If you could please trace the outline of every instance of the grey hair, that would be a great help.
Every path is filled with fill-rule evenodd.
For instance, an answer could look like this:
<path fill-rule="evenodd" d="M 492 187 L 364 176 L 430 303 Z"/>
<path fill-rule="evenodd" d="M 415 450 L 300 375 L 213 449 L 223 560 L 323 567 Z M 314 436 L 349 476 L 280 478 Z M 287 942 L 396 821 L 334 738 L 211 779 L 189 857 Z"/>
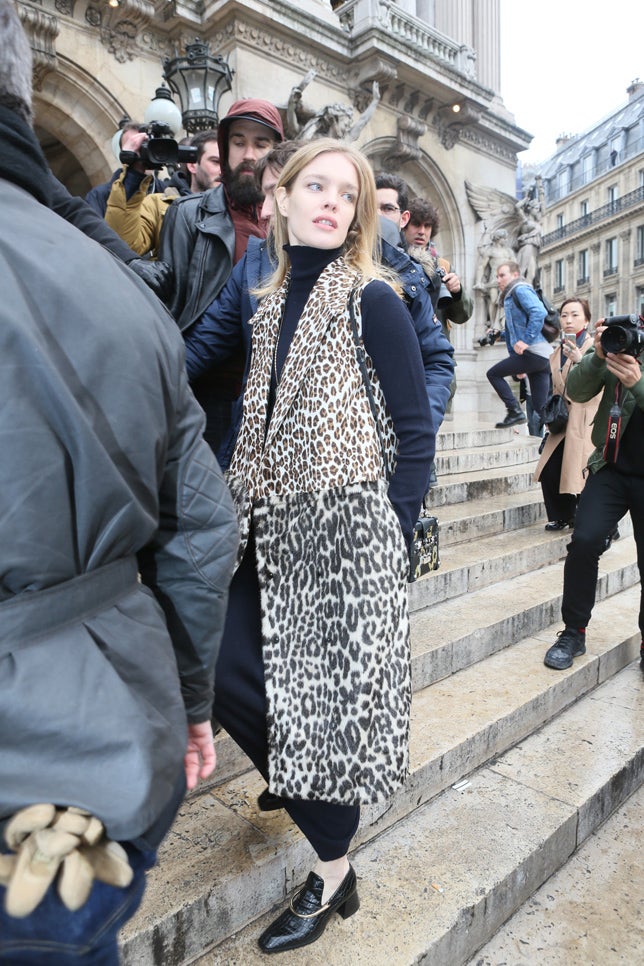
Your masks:
<path fill-rule="evenodd" d="M 32 123 L 32 54 L 30 44 L 14 4 L 8 0 L 0 0 L 0 104 L 12 110 L 28 123 Z"/>

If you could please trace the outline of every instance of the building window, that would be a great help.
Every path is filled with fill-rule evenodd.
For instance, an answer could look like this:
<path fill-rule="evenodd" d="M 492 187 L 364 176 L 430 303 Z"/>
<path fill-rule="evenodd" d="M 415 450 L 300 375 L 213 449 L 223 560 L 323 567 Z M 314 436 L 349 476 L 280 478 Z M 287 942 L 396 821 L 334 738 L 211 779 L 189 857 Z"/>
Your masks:
<path fill-rule="evenodd" d="M 635 311 L 644 317 L 644 286 L 638 286 L 636 290 L 636 306 Z"/>
<path fill-rule="evenodd" d="M 554 288 L 555 292 L 560 292 L 564 290 L 565 286 L 565 264 L 563 259 L 555 260 L 554 271 Z"/>
<path fill-rule="evenodd" d="M 618 189 L 617 185 L 613 185 L 607 188 L 607 192 L 608 204 L 615 206 L 618 200 Z"/>
<path fill-rule="evenodd" d="M 617 238 L 613 237 L 605 241 L 604 275 L 606 276 L 611 275 L 616 273 L 618 269 L 617 262 Z"/>
<path fill-rule="evenodd" d="M 644 225 L 639 225 L 636 230 L 636 252 L 634 265 L 638 266 L 644 263 Z"/>
<path fill-rule="evenodd" d="M 592 154 L 588 154 L 582 158 L 582 184 L 586 184 L 592 180 L 594 172 L 594 159 Z"/>
<path fill-rule="evenodd" d="M 589 212 L 589 204 L 588 200 L 580 201 L 580 217 L 586 217 Z"/>
<path fill-rule="evenodd" d="M 604 301 L 605 308 L 604 311 L 604 318 L 617 314 L 617 301 L 615 293 L 611 293 L 613 294 L 606 295 Z"/>
<path fill-rule="evenodd" d="M 570 189 L 571 170 L 570 167 L 566 167 L 559 172 L 557 177 L 558 191 L 558 196 L 561 197 L 569 193 Z"/>
<path fill-rule="evenodd" d="M 578 257 L 578 275 L 577 284 L 581 285 L 589 283 L 589 268 L 588 249 L 580 250 Z"/>
<path fill-rule="evenodd" d="M 556 225 L 557 229 L 562 229 L 564 226 L 564 215 L 559 213 L 556 217 Z"/>
<path fill-rule="evenodd" d="M 644 169 L 640 169 L 638 173 L 639 179 L 639 186 L 640 188 L 644 187 Z"/>

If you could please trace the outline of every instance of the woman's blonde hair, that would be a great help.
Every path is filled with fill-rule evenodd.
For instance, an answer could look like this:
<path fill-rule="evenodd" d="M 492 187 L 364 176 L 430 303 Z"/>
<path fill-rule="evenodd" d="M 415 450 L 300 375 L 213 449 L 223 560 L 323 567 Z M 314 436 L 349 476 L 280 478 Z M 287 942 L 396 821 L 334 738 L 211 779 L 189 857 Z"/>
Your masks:
<path fill-rule="evenodd" d="M 282 171 L 275 190 L 282 187 L 289 193 L 299 173 L 321 155 L 327 153 L 341 153 L 354 165 L 358 182 L 358 194 L 354 218 L 347 234 L 342 253 L 349 265 L 359 271 L 364 277 L 384 279 L 399 290 L 390 274 L 382 270 L 378 262 L 378 211 L 374 176 L 369 162 L 359 150 L 349 144 L 329 138 L 320 138 L 304 144 L 288 161 Z M 278 261 L 277 269 L 264 285 L 253 293 L 260 297 L 278 289 L 286 276 L 289 266 L 288 256 L 283 250 L 283 245 L 288 243 L 288 221 L 275 204 L 272 229 Z"/>

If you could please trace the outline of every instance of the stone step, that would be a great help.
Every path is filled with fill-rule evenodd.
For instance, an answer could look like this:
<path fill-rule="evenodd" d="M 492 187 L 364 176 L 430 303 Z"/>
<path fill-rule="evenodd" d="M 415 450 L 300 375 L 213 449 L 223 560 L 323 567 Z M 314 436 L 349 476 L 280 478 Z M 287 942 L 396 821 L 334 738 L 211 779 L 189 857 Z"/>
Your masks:
<path fill-rule="evenodd" d="M 540 488 L 533 488 L 529 490 L 506 495 L 502 499 L 485 497 L 480 499 L 473 499 L 463 503 L 446 504 L 434 510 L 439 522 L 441 548 L 463 542 L 471 542 L 479 537 L 517 529 L 539 522 L 546 523 L 546 514 Z"/>
<path fill-rule="evenodd" d="M 543 666 L 543 655 L 561 625 L 551 626 L 414 694 L 410 776 L 404 788 L 385 806 L 366 808 L 355 843 L 362 846 L 414 812 L 413 818 L 403 823 L 420 848 L 424 848 L 418 808 L 473 771 L 508 750 L 633 659 L 640 645 L 634 618 L 639 606 L 639 589 L 634 587 L 597 604 L 589 637 L 589 651 L 567 672 L 551 672 Z M 184 964 L 211 944 L 219 943 L 282 900 L 285 893 L 304 879 L 311 862 L 310 848 L 284 812 L 264 817 L 256 810 L 256 796 L 264 784 L 256 773 L 251 771 L 187 801 L 161 850 L 159 866 L 149 876 L 149 889 L 141 911 L 123 933 L 124 964 Z M 213 953 L 212 963 L 251 963 L 256 927 L 243 933 L 236 946 Z M 472 828 L 472 818 L 462 817 L 460 833 L 468 849 L 473 844 L 464 830 Z M 401 904 L 392 901 L 384 906 L 396 916 Z M 380 911 L 378 923 L 391 926 L 391 918 Z M 316 945 L 316 962 L 324 962 L 323 948 Z"/>
<path fill-rule="evenodd" d="M 553 533 L 544 531 L 544 525 L 540 522 L 520 529 L 478 538 L 470 543 L 461 543 L 443 548 L 440 544 L 440 567 L 411 584 L 409 588 L 410 609 L 412 613 L 418 610 L 451 598 L 466 594 L 483 587 L 489 587 L 503 580 L 521 573 L 532 572 L 565 558 L 567 546 L 570 540 L 570 531 L 566 530 Z M 620 531 L 625 536 L 633 530 L 629 515 L 620 523 Z"/>
<path fill-rule="evenodd" d="M 412 678 L 414 691 L 420 690 L 486 658 L 526 636 L 537 634 L 545 627 L 560 620 L 563 571 L 562 561 L 538 570 L 509 577 L 493 589 L 482 587 L 459 597 L 416 610 L 411 616 Z M 610 547 L 600 560 L 596 600 L 601 601 L 638 583 L 639 573 L 636 562 L 636 549 L 633 537 L 625 536 Z M 228 735 L 221 733 L 216 740 L 218 763 L 216 774 L 208 783 L 208 787 L 215 786 L 253 767 Z M 422 580 L 433 580 L 437 574 L 432 574 Z"/>
<path fill-rule="evenodd" d="M 515 466 L 501 467 L 462 473 L 448 473 L 438 477 L 438 484 L 429 491 L 428 506 L 436 508 L 446 505 L 462 503 L 472 500 L 503 498 L 507 495 L 532 490 L 540 494 L 542 488 L 532 480 L 537 463 L 536 459 L 529 462 L 524 462 Z"/>
<path fill-rule="evenodd" d="M 474 772 L 457 788 L 452 787 L 413 814 L 413 821 L 401 822 L 351 856 L 358 876 L 361 910 L 348 921 L 335 916 L 314 948 L 280 955 L 283 966 L 325 963 L 341 966 L 408 966 L 426 961 L 435 966 L 459 966 L 468 962 L 504 921 L 541 886 L 644 781 L 644 681 L 636 661 L 507 753 Z M 255 941 L 277 912 L 273 910 L 195 961 L 201 966 L 254 966 L 265 961 Z M 578 956 L 564 947 L 554 959 L 544 959 L 541 950 L 512 950 L 508 957 L 480 960 L 475 957 L 472 963 L 573 963 L 636 962 L 640 959 L 608 958 Z M 577 900 L 571 907 L 571 918 L 576 921 L 581 909 Z M 604 904 L 614 907 L 614 897 L 604 894 Z"/>
<path fill-rule="evenodd" d="M 531 897 L 468 962 L 468 966 L 497 966 L 502 963 L 537 963 L 541 966 L 600 964 L 607 966 L 641 963 L 644 946 L 644 927 L 642 921 L 642 907 L 644 903 L 644 881 L 641 870 L 641 841 L 644 812 L 644 784 L 631 795 Z"/>
<path fill-rule="evenodd" d="M 468 414 L 459 414 L 453 421 L 443 423 L 436 437 L 436 452 L 440 453 L 446 450 L 457 450 L 477 445 L 485 446 L 492 445 L 501 446 L 505 444 L 514 442 L 518 439 L 529 439 L 525 427 L 513 427 L 495 428 L 493 423 L 471 419 Z M 531 438 L 538 445 L 540 441 L 536 436 Z"/>
<path fill-rule="evenodd" d="M 500 446 L 497 442 L 485 446 L 479 443 L 473 446 L 459 448 L 436 456 L 435 461 L 436 470 L 439 481 L 446 474 L 456 474 L 486 471 L 497 468 L 516 466 L 537 460 L 540 441 L 537 437 L 518 437 L 513 441 Z"/>

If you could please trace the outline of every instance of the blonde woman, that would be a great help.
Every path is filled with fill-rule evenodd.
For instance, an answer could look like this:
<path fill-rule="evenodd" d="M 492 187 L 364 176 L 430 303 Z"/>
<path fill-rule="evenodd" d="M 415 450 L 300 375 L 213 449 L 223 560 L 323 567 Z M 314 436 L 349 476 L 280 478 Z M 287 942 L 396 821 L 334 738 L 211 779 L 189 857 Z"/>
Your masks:
<path fill-rule="evenodd" d="M 242 530 L 242 559 L 232 583 L 227 623 L 217 669 L 216 718 L 248 754 L 312 846 L 316 856 L 313 871 L 282 914 L 259 939 L 260 947 L 270 954 L 315 942 L 335 911 L 346 918 L 359 908 L 356 877 L 346 855 L 358 825 L 360 804 L 386 800 L 404 780 L 407 768 L 410 695 L 409 631 L 407 605 L 408 547 L 426 486 L 435 440 L 418 343 L 407 309 L 376 263 L 377 213 L 374 179 L 368 162 L 353 146 L 322 138 L 303 146 L 285 165 L 276 188 L 275 239 L 279 260 L 253 321 L 251 363 L 244 399 L 243 421 L 228 475 Z"/>
<path fill-rule="evenodd" d="M 588 459 L 594 448 L 591 438 L 592 424 L 600 399 L 599 395 L 584 403 L 575 402 L 566 396 L 569 415 L 566 427 L 562 432 L 549 434 L 545 440 L 542 453 L 533 478 L 540 482 L 548 519 L 544 530 L 554 532 L 573 527 L 578 499 L 585 483 L 584 472 Z M 588 332 L 591 316 L 588 300 L 581 298 L 567 298 L 561 307 L 560 316 L 562 335 L 561 346 L 550 357 L 553 393 L 563 394 L 567 377 L 571 367 L 580 361 L 584 353 L 593 346 L 593 338 Z"/>

